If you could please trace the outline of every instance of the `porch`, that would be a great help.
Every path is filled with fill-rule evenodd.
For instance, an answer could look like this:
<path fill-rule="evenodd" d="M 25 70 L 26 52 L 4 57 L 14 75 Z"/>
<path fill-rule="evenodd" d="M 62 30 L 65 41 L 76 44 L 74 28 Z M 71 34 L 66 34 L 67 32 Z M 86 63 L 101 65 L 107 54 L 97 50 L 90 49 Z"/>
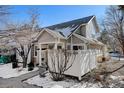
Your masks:
<path fill-rule="evenodd" d="M 48 43 L 39 43 L 39 44 L 34 46 L 34 59 L 35 57 L 37 64 L 38 62 L 40 67 L 41 65 L 48 62 L 48 50 L 55 50 L 64 49 L 65 46 L 64 43 L 48 42 L 50 43 L 46 42 Z"/>

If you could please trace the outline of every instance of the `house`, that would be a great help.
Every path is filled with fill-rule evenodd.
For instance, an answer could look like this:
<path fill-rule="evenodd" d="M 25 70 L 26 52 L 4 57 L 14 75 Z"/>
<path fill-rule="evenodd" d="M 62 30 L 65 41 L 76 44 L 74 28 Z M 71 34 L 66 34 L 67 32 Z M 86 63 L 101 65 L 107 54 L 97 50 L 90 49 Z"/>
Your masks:
<path fill-rule="evenodd" d="M 96 39 L 97 38 L 96 36 L 98 32 L 99 34 L 99 29 L 98 25 L 96 21 L 96 17 L 94 16 L 88 16 L 83 18 L 70 21 L 54 25 L 43 28 L 42 29 L 40 33 L 37 36 L 35 40 L 34 47 L 32 51 L 34 59 L 35 62 L 41 64 L 43 62 L 47 62 L 48 60 L 47 49 L 59 49 L 76 50 L 84 50 L 91 49 L 102 50 L 104 48 L 104 44 L 103 44 Z"/>
<path fill-rule="evenodd" d="M 91 51 L 89 50 L 97 50 L 97 54 L 104 50 L 104 44 L 98 41 L 97 38 L 97 33 L 99 33 L 99 28 L 95 16 L 89 16 L 83 18 L 70 21 L 54 25 L 42 28 L 41 30 L 35 38 L 34 46 L 32 48 L 30 57 L 33 58 L 33 62 L 40 65 L 43 63 L 48 62 L 48 63 L 50 62 L 48 50 L 54 50 L 63 49 L 80 51 L 87 51 L 85 52 L 84 52 L 83 56 L 85 56 L 85 58 L 81 57 L 82 54 L 79 52 L 76 58 L 76 60 L 72 66 L 69 70 L 65 72 L 65 74 L 78 77 L 80 81 L 82 75 L 86 74 L 87 73 L 92 69 L 96 67 L 96 53 L 90 53 Z"/>
<path fill-rule="evenodd" d="M 28 42 L 32 42 L 33 44 L 28 56 L 28 63 L 32 61 L 36 64 L 42 65 L 42 63 L 47 63 L 51 62 L 50 59 L 50 52 L 48 51 L 53 50 L 64 49 L 72 51 L 74 50 L 79 52 L 78 53 L 76 56 L 76 59 L 74 63 L 71 68 L 64 73 L 65 74 L 78 77 L 80 81 L 82 75 L 86 74 L 87 73 L 92 69 L 96 67 L 96 55 L 100 53 L 101 53 L 102 50 L 104 50 L 104 44 L 98 41 L 97 38 L 97 33 L 99 33 L 99 28 L 95 16 L 89 16 L 83 18 L 70 21 L 54 25 L 42 28 L 41 29 L 40 31 L 34 31 L 30 33 L 26 32 L 26 30 L 24 30 L 22 34 L 19 32 L 16 33 L 16 37 L 17 35 L 20 41 L 21 39 L 22 44 L 25 45 L 25 49 Z M 22 60 L 18 53 L 17 52 L 17 57 L 18 61 L 22 61 Z M 91 52 L 95 50 L 98 53 L 94 52 Z M 30 40 L 31 39 L 33 40 Z M 18 47 L 18 44 L 17 45 Z"/>

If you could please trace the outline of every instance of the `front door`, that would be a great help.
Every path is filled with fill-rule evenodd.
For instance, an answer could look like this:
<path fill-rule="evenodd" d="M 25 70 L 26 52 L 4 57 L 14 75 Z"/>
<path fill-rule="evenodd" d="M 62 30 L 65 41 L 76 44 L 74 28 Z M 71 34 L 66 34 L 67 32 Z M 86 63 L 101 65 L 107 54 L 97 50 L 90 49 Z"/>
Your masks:
<path fill-rule="evenodd" d="M 49 45 L 45 44 L 40 47 L 42 47 L 41 50 L 41 62 L 46 63 L 47 63 L 47 57 L 48 59 L 47 55 L 48 57 L 47 52 L 48 46 Z"/>
<path fill-rule="evenodd" d="M 48 60 L 48 49 L 52 49 L 50 50 L 54 49 L 55 44 L 53 43 L 49 43 L 51 44 L 42 44 L 41 47 L 41 61 L 40 62 L 47 64 Z"/>

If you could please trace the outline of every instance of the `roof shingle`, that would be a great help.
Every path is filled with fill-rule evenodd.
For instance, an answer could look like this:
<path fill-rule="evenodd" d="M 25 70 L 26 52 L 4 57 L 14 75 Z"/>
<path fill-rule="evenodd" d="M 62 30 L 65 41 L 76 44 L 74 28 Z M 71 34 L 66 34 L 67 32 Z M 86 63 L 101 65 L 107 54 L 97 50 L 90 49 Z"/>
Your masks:
<path fill-rule="evenodd" d="M 74 20 L 62 23 L 50 26 L 44 28 L 47 28 L 55 31 L 60 32 L 66 37 L 67 37 L 74 31 L 82 24 L 86 24 L 95 16 L 90 16 L 86 17 Z"/>

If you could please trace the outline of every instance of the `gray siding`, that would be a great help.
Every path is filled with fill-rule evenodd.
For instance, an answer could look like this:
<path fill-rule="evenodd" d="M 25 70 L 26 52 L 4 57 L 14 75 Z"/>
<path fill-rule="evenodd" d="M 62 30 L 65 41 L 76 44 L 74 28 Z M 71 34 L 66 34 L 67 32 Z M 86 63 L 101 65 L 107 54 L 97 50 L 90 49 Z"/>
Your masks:
<path fill-rule="evenodd" d="M 95 38 L 96 34 L 96 30 L 95 25 L 93 21 L 93 19 L 86 27 L 86 38 Z"/>
<path fill-rule="evenodd" d="M 50 34 L 47 32 L 45 30 L 39 38 L 38 43 L 44 43 L 51 42 L 55 42 L 55 38 Z"/>
<path fill-rule="evenodd" d="M 77 30 L 75 33 L 83 36 L 86 37 L 86 26 L 82 26 L 78 29 Z"/>

